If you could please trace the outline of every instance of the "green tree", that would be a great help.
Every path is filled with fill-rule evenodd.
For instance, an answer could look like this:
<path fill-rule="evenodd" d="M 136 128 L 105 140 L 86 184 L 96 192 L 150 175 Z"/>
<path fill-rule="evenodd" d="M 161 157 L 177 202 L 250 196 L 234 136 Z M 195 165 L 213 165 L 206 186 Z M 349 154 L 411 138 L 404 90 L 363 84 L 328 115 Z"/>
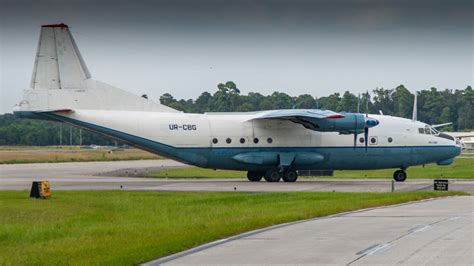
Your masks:
<path fill-rule="evenodd" d="M 394 115 L 401 117 L 410 118 L 412 117 L 413 107 L 414 97 L 407 88 L 404 87 L 404 85 L 399 85 L 394 91 L 392 95 L 392 100 L 394 103 L 393 108 L 394 106 Z"/>
<path fill-rule="evenodd" d="M 338 107 L 337 109 L 341 111 L 352 112 L 356 112 L 357 110 L 357 101 L 358 101 L 356 96 L 352 94 L 348 91 L 346 91 L 339 102 Z"/>
<path fill-rule="evenodd" d="M 315 109 L 316 107 L 316 101 L 312 95 L 306 94 L 297 96 L 295 101 L 296 103 L 296 108 L 299 109 Z"/>

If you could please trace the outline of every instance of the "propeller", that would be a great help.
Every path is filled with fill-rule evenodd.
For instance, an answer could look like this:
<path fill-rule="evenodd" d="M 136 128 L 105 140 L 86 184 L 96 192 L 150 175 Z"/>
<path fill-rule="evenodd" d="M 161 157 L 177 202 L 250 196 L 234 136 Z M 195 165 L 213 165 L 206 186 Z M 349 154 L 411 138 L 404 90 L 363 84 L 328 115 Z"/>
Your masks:
<path fill-rule="evenodd" d="M 365 146 L 365 150 L 367 153 L 368 145 L 368 122 L 367 124 L 368 117 L 368 113 L 369 95 L 367 90 L 366 95 L 366 107 L 365 111 L 366 118 L 365 116 L 366 124 L 366 125 L 364 129 L 364 136 Z"/>
<path fill-rule="evenodd" d="M 355 120 L 356 124 L 355 122 L 356 127 L 354 133 L 355 131 L 354 136 L 354 150 L 356 149 L 357 137 L 358 137 L 357 128 L 357 116 L 355 116 L 356 122 Z M 358 94 L 357 105 L 357 112 L 359 115 L 360 111 L 360 103 L 361 105 L 360 93 Z"/>
<path fill-rule="evenodd" d="M 364 133 L 365 149 L 366 153 L 368 149 L 368 142 L 369 132 L 369 128 L 376 126 L 379 124 L 379 121 L 368 117 L 369 95 L 368 90 L 366 93 L 366 103 L 365 122 Z"/>
<path fill-rule="evenodd" d="M 365 119 L 364 133 L 365 149 L 367 153 L 368 148 L 368 144 L 369 128 L 379 125 L 379 121 L 375 119 L 371 118 L 368 117 L 368 113 L 369 95 L 367 90 L 366 97 L 366 107 L 364 121 Z M 358 134 L 357 125 L 357 116 L 355 116 L 355 123 L 356 127 L 354 131 L 354 151 L 356 148 Z M 360 96 L 359 94 L 358 103 L 358 110 L 359 112 L 360 102 Z"/>

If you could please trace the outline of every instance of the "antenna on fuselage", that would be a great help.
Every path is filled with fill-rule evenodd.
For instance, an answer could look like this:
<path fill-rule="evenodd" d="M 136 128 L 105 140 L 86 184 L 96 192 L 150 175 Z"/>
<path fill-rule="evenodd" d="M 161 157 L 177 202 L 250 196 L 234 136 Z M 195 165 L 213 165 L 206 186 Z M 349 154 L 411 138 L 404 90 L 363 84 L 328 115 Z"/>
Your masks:
<path fill-rule="evenodd" d="M 417 121 L 417 94 L 415 91 L 414 98 L 414 103 L 413 110 L 412 121 Z"/>

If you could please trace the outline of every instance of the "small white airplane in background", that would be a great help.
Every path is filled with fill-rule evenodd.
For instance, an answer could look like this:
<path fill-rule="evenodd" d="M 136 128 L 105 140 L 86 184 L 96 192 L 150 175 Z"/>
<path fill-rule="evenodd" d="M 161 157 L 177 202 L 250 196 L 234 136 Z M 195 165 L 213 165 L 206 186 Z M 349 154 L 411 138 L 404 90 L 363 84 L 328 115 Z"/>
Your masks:
<path fill-rule="evenodd" d="M 263 178 L 269 182 L 285 181 L 296 182 L 298 170 L 327 169 L 333 170 L 399 168 L 393 176 L 396 181 L 404 181 L 407 176 L 405 170 L 410 166 L 434 163 L 445 165 L 452 163 L 454 157 L 461 153 L 462 143 L 451 136 L 437 131 L 434 127 L 416 120 L 416 108 L 413 120 L 391 116 L 354 113 L 338 113 L 321 109 L 259 111 L 255 112 L 193 114 L 181 112 L 92 79 L 67 26 L 63 24 L 42 26 L 30 89 L 25 89 L 23 100 L 15 106 L 14 113 L 20 117 L 45 119 L 66 123 L 93 131 L 147 151 L 158 154 L 189 164 L 212 169 L 227 169 L 247 171 L 249 181 L 259 181 Z"/>

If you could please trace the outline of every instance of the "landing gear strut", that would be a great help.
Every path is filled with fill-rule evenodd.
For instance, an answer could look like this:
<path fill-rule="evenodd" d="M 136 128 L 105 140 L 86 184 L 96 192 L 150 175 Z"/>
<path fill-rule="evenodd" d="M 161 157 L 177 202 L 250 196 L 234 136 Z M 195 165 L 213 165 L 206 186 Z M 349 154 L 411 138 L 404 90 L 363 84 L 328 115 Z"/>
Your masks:
<path fill-rule="evenodd" d="M 255 171 L 248 171 L 247 176 L 248 180 L 252 182 L 259 182 L 262 178 L 264 176 L 265 172 Z"/>
<path fill-rule="evenodd" d="M 277 169 L 270 169 L 265 172 L 264 179 L 268 182 L 279 182 L 281 178 L 281 175 L 279 170 Z"/>
<path fill-rule="evenodd" d="M 403 170 L 398 170 L 394 172 L 393 177 L 395 181 L 400 182 L 404 182 L 406 180 L 407 176 L 406 172 Z"/>

